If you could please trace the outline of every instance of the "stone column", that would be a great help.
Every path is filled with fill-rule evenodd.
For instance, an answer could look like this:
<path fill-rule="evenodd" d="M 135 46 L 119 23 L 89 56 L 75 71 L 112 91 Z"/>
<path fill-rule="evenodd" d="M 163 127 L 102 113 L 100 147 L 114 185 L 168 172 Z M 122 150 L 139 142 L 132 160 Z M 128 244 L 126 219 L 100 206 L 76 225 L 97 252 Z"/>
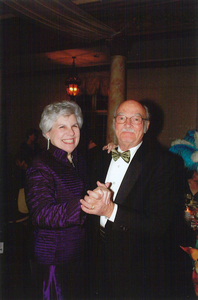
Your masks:
<path fill-rule="evenodd" d="M 112 126 L 113 122 L 114 113 L 116 108 L 119 104 L 125 100 L 126 92 L 125 84 L 126 62 L 126 57 L 122 55 L 113 55 L 112 57 L 111 55 L 110 76 L 109 90 L 108 105 L 107 127 L 107 143 L 112 142 L 117 143 L 113 128 Z"/>

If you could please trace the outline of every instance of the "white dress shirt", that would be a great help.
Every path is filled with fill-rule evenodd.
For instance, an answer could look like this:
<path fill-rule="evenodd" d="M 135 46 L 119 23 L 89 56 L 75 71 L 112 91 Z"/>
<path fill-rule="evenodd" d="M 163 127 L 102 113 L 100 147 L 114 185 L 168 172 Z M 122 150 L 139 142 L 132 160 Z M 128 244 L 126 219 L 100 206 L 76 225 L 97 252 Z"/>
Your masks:
<path fill-rule="evenodd" d="M 113 201 L 115 201 L 116 196 L 122 181 L 128 168 L 130 163 L 139 147 L 141 146 L 142 142 L 141 143 L 134 147 L 129 149 L 130 151 L 130 159 L 129 163 L 126 163 L 121 157 L 116 161 L 115 162 L 112 158 L 111 160 L 108 171 L 106 176 L 105 183 L 108 182 L 112 183 L 110 188 L 113 192 Z M 114 222 L 117 213 L 118 205 L 116 204 L 115 203 L 113 212 L 110 218 L 103 216 L 100 217 L 100 226 L 105 227 L 107 220 Z M 118 151 L 121 152 L 125 152 L 123 151 L 122 151 L 118 146 Z"/>

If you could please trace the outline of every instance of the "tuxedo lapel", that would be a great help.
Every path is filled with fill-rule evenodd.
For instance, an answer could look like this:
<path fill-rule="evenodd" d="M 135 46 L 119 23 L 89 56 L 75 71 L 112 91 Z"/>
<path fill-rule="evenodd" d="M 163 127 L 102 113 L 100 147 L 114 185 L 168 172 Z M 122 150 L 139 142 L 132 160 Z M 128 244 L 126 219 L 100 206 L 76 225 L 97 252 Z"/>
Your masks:
<path fill-rule="evenodd" d="M 103 165 L 102 172 L 101 176 L 102 174 L 101 182 L 104 183 L 105 181 L 105 180 L 108 170 L 112 157 L 110 152 L 110 154 L 105 151 L 104 152 L 102 158 L 101 164 Z"/>
<path fill-rule="evenodd" d="M 117 194 L 115 201 L 118 204 L 122 204 L 132 189 L 134 185 L 142 171 L 143 166 L 141 157 L 142 157 L 143 144 L 137 151 L 131 162 L 125 175 L 123 179 Z"/>

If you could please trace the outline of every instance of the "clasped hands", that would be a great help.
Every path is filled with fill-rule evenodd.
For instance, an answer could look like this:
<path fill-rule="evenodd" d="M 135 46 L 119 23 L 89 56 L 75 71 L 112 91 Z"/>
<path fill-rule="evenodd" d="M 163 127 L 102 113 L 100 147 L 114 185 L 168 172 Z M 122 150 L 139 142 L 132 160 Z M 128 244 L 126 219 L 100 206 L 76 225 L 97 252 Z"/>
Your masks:
<path fill-rule="evenodd" d="M 113 196 L 113 192 L 109 189 L 110 185 L 110 183 L 106 183 L 104 184 L 98 181 L 97 180 L 97 185 L 98 187 L 92 191 L 90 190 L 87 191 L 88 196 L 87 194 L 83 199 L 80 200 L 81 205 L 81 209 L 86 213 L 88 214 L 92 214 L 100 216 L 104 216 L 108 218 L 110 218 L 112 213 L 114 209 L 114 204 L 112 200 Z"/>

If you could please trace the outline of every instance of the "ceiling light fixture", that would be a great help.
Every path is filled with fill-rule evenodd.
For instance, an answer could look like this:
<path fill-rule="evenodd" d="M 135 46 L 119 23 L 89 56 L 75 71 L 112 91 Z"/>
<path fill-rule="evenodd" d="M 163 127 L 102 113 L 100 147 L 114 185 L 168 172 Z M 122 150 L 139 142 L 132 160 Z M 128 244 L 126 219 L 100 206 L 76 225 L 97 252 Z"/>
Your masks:
<path fill-rule="evenodd" d="M 75 61 L 76 57 L 72 57 L 73 61 L 72 76 L 70 78 L 66 79 L 66 82 L 65 82 L 67 94 L 71 97 L 74 97 L 78 95 L 79 91 L 79 87 L 81 83 L 81 80 L 77 77 L 76 72 Z"/>

